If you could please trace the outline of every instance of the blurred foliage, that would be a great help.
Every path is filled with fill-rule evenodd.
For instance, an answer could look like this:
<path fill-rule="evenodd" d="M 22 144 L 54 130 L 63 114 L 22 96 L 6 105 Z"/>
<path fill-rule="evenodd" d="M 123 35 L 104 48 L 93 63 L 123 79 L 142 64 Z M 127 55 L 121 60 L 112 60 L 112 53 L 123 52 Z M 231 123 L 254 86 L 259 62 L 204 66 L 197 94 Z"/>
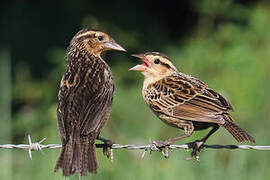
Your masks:
<path fill-rule="evenodd" d="M 10 120 L 11 126 L 10 132 L 0 136 L 0 144 L 17 143 L 27 142 L 26 135 L 30 134 L 36 142 L 44 137 L 48 138 L 47 143 L 60 143 L 56 122 L 56 104 L 59 82 L 65 68 L 65 49 L 73 35 L 82 27 L 92 27 L 100 29 L 111 34 L 113 38 L 129 51 L 127 54 L 116 52 L 107 52 L 103 57 L 111 66 L 114 76 L 116 88 L 112 112 L 110 119 L 102 132 L 103 136 L 111 139 L 120 144 L 148 144 L 150 139 L 164 139 L 177 135 L 183 131 L 165 125 L 155 117 L 149 108 L 145 104 L 141 96 L 141 90 L 143 77 L 138 73 L 128 71 L 138 60 L 129 56 L 132 52 L 161 51 L 171 57 L 180 71 L 200 78 L 230 100 L 236 111 L 232 114 L 238 124 L 254 136 L 258 145 L 269 145 L 270 111 L 270 80 L 270 4 L 265 1 L 244 3 L 243 1 L 235 2 L 231 0 L 216 1 L 204 0 L 198 3 L 194 1 L 173 4 L 170 8 L 180 10 L 175 12 L 168 9 L 168 5 L 156 7 L 162 3 L 158 1 L 154 5 L 143 1 L 125 3 L 121 1 L 104 4 L 100 2 L 74 1 L 54 5 L 64 8 L 52 8 L 51 14 L 45 11 L 52 4 L 43 2 L 40 5 L 15 1 L 2 12 L 1 23 L 3 28 L 0 36 L 3 40 L 0 47 L 10 48 L 11 54 L 12 73 L 1 70 L 2 83 L 2 87 L 8 87 L 11 79 L 11 87 L 12 99 L 8 100 L 6 90 L 1 90 L 1 109 L 2 115 L 0 131 L 4 133 L 7 127 L 2 120 Z M 146 154 L 144 159 L 139 158 L 142 152 L 121 150 L 114 151 L 115 160 L 113 164 L 104 157 L 99 148 L 98 153 L 100 167 L 96 176 L 90 175 L 89 179 L 191 179 L 238 179 L 269 179 L 270 157 L 268 152 L 246 151 L 210 150 L 201 153 L 201 163 L 183 160 L 190 154 L 181 150 L 171 152 L 169 159 L 164 159 L 160 153 Z M 33 161 L 28 160 L 27 153 L 21 150 L 2 150 L 0 152 L 1 163 L 0 179 L 64 179 L 59 172 L 54 174 L 53 169 L 57 158 L 60 150 L 45 150 L 45 156 L 37 152 L 33 154 Z M 222 128 L 214 136 L 209 139 L 209 144 L 236 144 L 231 135 Z M 202 137 L 207 131 L 195 132 L 189 139 L 179 142 L 180 144 Z M 181 14 L 181 9 L 187 9 L 179 21 L 170 21 Z M 188 14 L 193 21 L 188 23 Z M 22 21 L 13 21 L 21 16 Z M 10 110 L 13 117 L 7 118 Z M 5 52 L 0 51 L 2 59 Z M 12 158 L 1 159 L 7 155 Z M 13 107 L 6 110 L 10 103 Z M 69 179 L 78 179 L 77 175 Z M 164 21 L 167 16 L 168 24 Z M 158 13 L 158 18 L 153 17 Z M 9 18 L 14 19 L 9 23 Z M 8 38 L 4 35 L 8 33 Z"/>

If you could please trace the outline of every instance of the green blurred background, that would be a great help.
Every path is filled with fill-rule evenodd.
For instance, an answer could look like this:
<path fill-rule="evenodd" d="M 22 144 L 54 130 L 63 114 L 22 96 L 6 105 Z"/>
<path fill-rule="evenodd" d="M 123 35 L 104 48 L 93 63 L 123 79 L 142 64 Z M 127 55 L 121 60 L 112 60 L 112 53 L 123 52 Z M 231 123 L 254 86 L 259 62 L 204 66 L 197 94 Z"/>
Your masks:
<path fill-rule="evenodd" d="M 235 110 L 232 115 L 239 125 L 250 133 L 256 140 L 258 145 L 269 145 L 270 131 L 270 94 L 270 5 L 269 1 L 242 0 L 160 1 L 107 1 L 41 1 L 13 0 L 0 3 L 0 112 L 0 144 L 14 144 L 27 143 L 27 134 L 31 135 L 34 142 L 47 137 L 46 143 L 60 143 L 57 128 L 56 105 L 59 82 L 65 68 L 65 50 L 74 34 L 83 27 L 97 28 L 107 32 L 124 47 L 129 53 L 111 52 L 104 54 L 104 58 L 111 66 L 114 76 L 116 88 L 111 118 L 102 132 L 103 136 L 111 139 L 120 144 L 147 144 L 152 139 L 165 139 L 184 132 L 167 126 L 154 116 L 141 97 L 142 75 L 127 70 L 139 61 L 129 55 L 133 53 L 139 53 L 149 51 L 160 51 L 172 58 L 180 71 L 198 77 L 229 99 Z M 201 162 L 184 160 L 190 154 L 184 150 L 176 150 L 170 153 L 170 158 L 165 160 L 160 153 L 145 154 L 145 159 L 141 159 L 142 151 L 115 150 L 113 164 L 104 157 L 101 149 L 98 149 L 99 167 L 97 176 L 89 175 L 88 179 L 145 179 L 149 180 L 168 179 L 231 179 L 270 179 L 270 152 L 265 151 L 215 150 L 208 149 L 200 154 Z M 0 149 L 0 179 L 6 180 L 35 179 L 64 179 L 61 172 L 54 173 L 53 169 L 60 150 L 44 150 L 44 156 L 39 152 L 33 152 L 33 161 L 30 160 L 25 150 Z M 209 139 L 208 144 L 237 144 L 230 134 L 221 128 L 216 134 Z M 202 137 L 207 131 L 193 133 L 192 137 L 177 143 L 182 144 Z M 68 179 L 79 179 L 76 175 Z"/>

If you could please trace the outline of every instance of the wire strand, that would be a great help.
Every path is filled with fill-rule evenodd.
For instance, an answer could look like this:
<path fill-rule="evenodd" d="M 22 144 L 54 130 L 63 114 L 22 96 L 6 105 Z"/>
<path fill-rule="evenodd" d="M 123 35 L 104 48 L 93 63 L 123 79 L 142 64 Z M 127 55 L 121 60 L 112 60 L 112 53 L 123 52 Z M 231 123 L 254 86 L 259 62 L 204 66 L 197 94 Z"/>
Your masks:
<path fill-rule="evenodd" d="M 142 157 L 143 158 L 145 154 L 145 152 L 150 151 L 161 151 L 166 158 L 168 157 L 168 152 L 163 152 L 167 150 L 182 149 L 188 150 L 187 149 L 193 148 L 188 145 L 188 144 L 179 145 L 175 145 L 173 144 L 166 147 L 168 148 L 164 148 L 164 151 L 162 151 L 162 149 L 157 147 L 153 144 L 143 145 L 134 145 L 130 144 L 126 145 L 116 144 L 112 144 L 111 149 L 110 156 L 112 161 L 113 159 L 113 154 L 112 150 L 117 149 L 141 150 L 144 150 Z M 18 149 L 27 149 L 29 154 L 30 159 L 32 160 L 32 151 L 40 151 L 43 153 L 42 149 L 55 149 L 63 147 L 59 144 L 41 144 L 47 139 L 45 138 L 38 142 L 32 143 L 32 141 L 30 135 L 28 135 L 28 138 L 29 144 L 16 144 L 18 145 L 12 144 L 6 144 L 0 145 L 0 148 L 9 149 L 17 148 Z M 203 148 L 218 149 L 228 149 L 233 150 L 237 149 L 244 150 L 270 150 L 270 146 L 262 146 L 242 145 L 205 145 L 207 144 L 203 145 Z M 104 144 L 96 144 L 97 149 L 98 148 L 106 148 Z M 196 158 L 198 161 L 197 157 Z"/>

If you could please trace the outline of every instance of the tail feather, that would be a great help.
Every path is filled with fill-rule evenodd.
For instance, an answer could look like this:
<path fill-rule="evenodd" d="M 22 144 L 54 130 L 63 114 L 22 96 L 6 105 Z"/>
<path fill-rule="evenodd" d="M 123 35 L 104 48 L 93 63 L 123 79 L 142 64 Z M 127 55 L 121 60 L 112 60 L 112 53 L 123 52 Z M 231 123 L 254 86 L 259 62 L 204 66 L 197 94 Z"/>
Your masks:
<path fill-rule="evenodd" d="M 58 171 L 59 168 L 62 168 L 62 166 L 64 159 L 64 155 L 65 147 L 62 147 L 61 152 L 56 163 L 56 165 L 54 169 L 55 172 Z"/>
<path fill-rule="evenodd" d="M 76 141 L 77 140 L 72 140 L 70 139 L 67 144 L 63 146 L 59 157 L 56 164 L 54 171 L 56 172 L 59 168 L 62 168 L 63 174 L 63 176 L 69 176 L 75 173 L 76 172 L 81 176 L 87 176 L 87 171 L 91 173 L 96 174 L 97 172 L 98 164 L 96 152 L 96 148 L 94 142 L 94 140 L 89 140 L 89 138 L 85 137 L 81 137 Z"/>
<path fill-rule="evenodd" d="M 89 156 L 89 160 L 87 166 L 88 171 L 94 174 L 98 173 L 97 172 L 98 166 L 98 162 L 96 152 L 96 148 L 95 144 L 91 144 L 89 149 L 87 153 L 86 154 L 91 156 Z M 93 155 L 90 155 L 91 153 Z"/>
<path fill-rule="evenodd" d="M 243 142 L 247 141 L 255 143 L 255 139 L 251 136 L 245 131 L 238 126 L 232 119 L 229 115 L 226 115 L 225 118 L 225 124 L 223 124 L 223 128 L 224 126 L 228 132 L 229 131 L 232 136 L 239 142 Z"/>

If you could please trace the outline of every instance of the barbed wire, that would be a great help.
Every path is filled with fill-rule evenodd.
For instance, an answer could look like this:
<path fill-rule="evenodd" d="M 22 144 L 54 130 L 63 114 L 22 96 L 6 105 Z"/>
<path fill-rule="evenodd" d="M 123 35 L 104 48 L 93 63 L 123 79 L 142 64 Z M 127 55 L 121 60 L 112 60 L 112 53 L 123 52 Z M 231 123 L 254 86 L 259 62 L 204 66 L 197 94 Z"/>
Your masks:
<path fill-rule="evenodd" d="M 192 148 L 189 144 L 179 145 L 171 145 L 167 146 L 164 148 L 159 148 L 155 145 L 154 144 L 142 145 L 130 145 L 112 144 L 111 148 L 110 146 L 110 152 L 109 157 L 112 161 L 113 159 L 113 150 L 115 149 L 119 149 L 140 150 L 144 150 L 142 154 L 142 158 L 143 158 L 146 152 L 158 151 L 163 153 L 164 157 L 168 158 L 168 152 L 169 150 L 178 149 L 183 149 L 187 150 Z M 17 144 L 19 145 L 12 144 L 8 144 L 0 145 L 0 148 L 10 149 L 14 148 L 21 149 L 27 149 L 30 158 L 32 161 L 32 151 L 41 151 L 42 155 L 43 154 L 45 153 L 41 150 L 44 149 L 55 149 L 63 147 L 59 144 L 41 144 L 48 138 L 43 138 L 41 141 L 33 143 L 31 138 L 29 134 L 28 136 L 28 140 L 29 144 Z M 270 146 L 263 146 L 241 145 L 208 145 L 204 144 L 202 148 L 221 149 L 228 149 L 232 150 L 236 149 L 247 150 L 270 150 Z M 97 149 L 98 148 L 106 148 L 104 144 L 96 144 Z M 196 160 L 199 160 L 199 156 L 195 156 Z"/>

